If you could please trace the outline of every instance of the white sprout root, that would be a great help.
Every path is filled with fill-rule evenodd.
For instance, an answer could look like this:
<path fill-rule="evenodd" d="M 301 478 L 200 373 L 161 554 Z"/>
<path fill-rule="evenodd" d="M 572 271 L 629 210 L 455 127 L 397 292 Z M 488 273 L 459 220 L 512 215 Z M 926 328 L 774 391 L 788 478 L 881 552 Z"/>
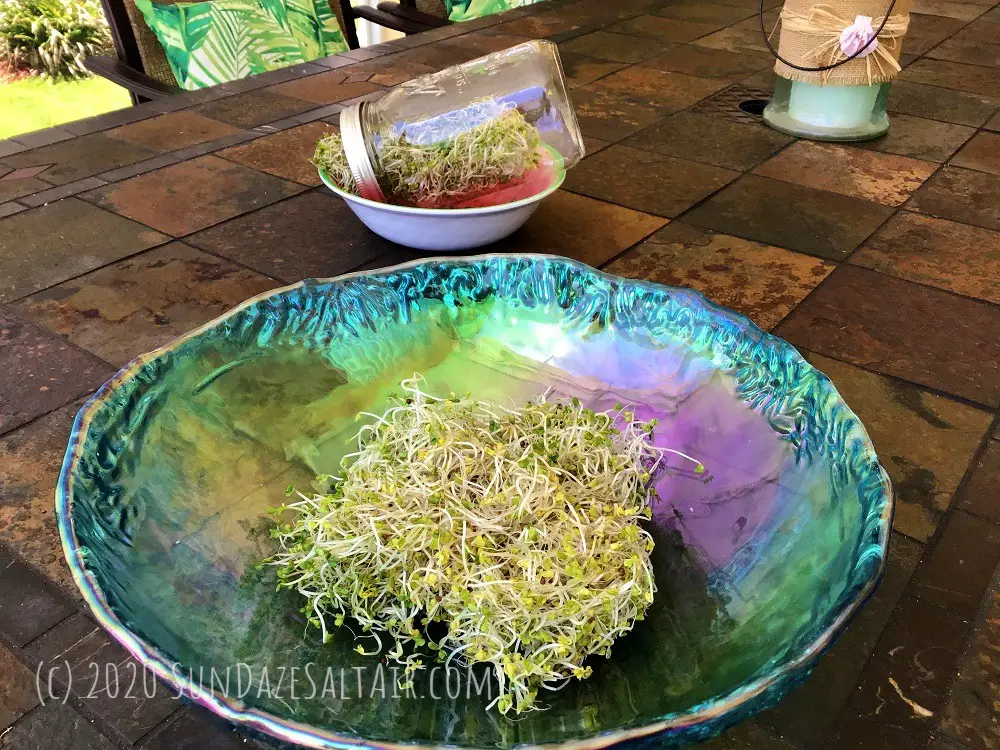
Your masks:
<path fill-rule="evenodd" d="M 359 450 L 343 459 L 343 477 L 320 477 L 333 483 L 331 494 L 299 497 L 282 508 L 294 511 L 293 521 L 274 530 L 281 549 L 269 562 L 277 567 L 280 586 L 298 591 L 308 600 L 303 610 L 327 642 L 348 615 L 360 623 L 367 646 L 356 646 L 360 654 L 382 654 L 404 665 L 404 690 L 431 651 L 439 661 L 489 664 L 499 684 L 498 710 L 520 712 L 534 707 L 539 686 L 554 689 L 573 677 L 583 679 L 592 673 L 583 661 L 595 653 L 609 656 L 612 644 L 643 618 L 656 590 L 649 557 L 654 541 L 638 522 L 651 516 L 652 480 L 668 451 L 651 445 L 655 421 L 642 423 L 620 405 L 610 413 L 595 413 L 575 400 L 565 405 L 540 398 L 517 410 L 465 397 L 436 398 L 421 391 L 419 376 L 404 381 L 394 406 L 357 434 Z M 438 621 L 446 632 L 437 642 L 429 639 L 423 626 Z"/>

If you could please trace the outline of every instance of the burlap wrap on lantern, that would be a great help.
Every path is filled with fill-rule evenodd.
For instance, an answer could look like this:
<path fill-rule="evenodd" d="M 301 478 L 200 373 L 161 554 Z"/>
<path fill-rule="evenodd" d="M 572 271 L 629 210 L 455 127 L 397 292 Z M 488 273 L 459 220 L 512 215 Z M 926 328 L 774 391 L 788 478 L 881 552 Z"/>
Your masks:
<path fill-rule="evenodd" d="M 817 67 L 834 63 L 846 58 L 840 47 L 840 35 L 859 15 L 872 17 L 872 28 L 877 31 L 889 6 L 889 0 L 786 0 L 781 14 L 779 54 L 791 63 L 805 67 Z M 775 72 L 786 79 L 824 85 L 868 85 L 892 80 L 899 71 L 898 60 L 902 50 L 902 42 L 908 26 L 911 0 L 897 0 L 884 29 L 878 36 L 878 46 L 873 53 L 855 59 L 830 71 L 820 72 L 807 72 L 798 70 L 776 60 Z"/>

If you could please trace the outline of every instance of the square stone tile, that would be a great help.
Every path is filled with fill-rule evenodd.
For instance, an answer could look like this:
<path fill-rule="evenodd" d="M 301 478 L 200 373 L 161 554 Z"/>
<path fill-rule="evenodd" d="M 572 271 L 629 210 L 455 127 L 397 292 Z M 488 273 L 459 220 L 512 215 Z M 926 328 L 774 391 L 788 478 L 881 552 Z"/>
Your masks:
<path fill-rule="evenodd" d="M 44 172 L 44 180 L 54 185 L 62 185 L 115 168 L 127 165 L 155 156 L 158 152 L 148 148 L 114 139 L 103 133 L 95 133 L 12 155 L 4 159 L 5 164 L 14 168 L 25 168 L 43 165 L 51 165 Z"/>
<path fill-rule="evenodd" d="M 350 68 L 340 69 L 296 79 L 266 89 L 267 92 L 320 104 L 329 104 L 336 103 L 382 90 L 380 86 L 368 81 L 356 81 Z"/>
<path fill-rule="evenodd" d="M 23 145 L 33 148 L 45 146 L 73 138 L 74 134 L 64 128 L 56 127 L 50 127 L 44 129 L 18 135 L 17 141 Z"/>
<path fill-rule="evenodd" d="M 95 714 L 106 722 L 114 736 L 128 746 L 145 736 L 163 721 L 182 708 L 182 704 L 173 692 L 147 674 L 143 684 L 143 667 L 101 629 L 96 629 L 71 645 L 55 659 L 45 662 L 43 671 L 58 663 L 64 676 L 67 661 L 75 679 L 62 687 L 86 705 L 88 712 Z"/>
<path fill-rule="evenodd" d="M 974 128 L 902 114 L 892 114 L 890 118 L 890 129 L 885 137 L 855 145 L 860 148 L 912 157 L 935 162 L 944 162 L 968 140 L 975 132 Z"/>
<path fill-rule="evenodd" d="M 669 114 L 686 108 L 719 91 L 728 85 L 724 80 L 699 78 L 679 73 L 667 72 L 638 66 L 634 66 L 612 74 L 593 84 L 594 88 L 616 94 L 653 107 L 663 114 Z"/>
<path fill-rule="evenodd" d="M 915 13 L 961 20 L 967 22 L 973 20 L 986 12 L 987 8 L 964 2 L 955 2 L 951 0 L 913 0 L 911 6 L 911 12 Z"/>
<path fill-rule="evenodd" d="M 13 726 L 10 731 L 0 736 L 0 750 L 24 750 L 28 748 L 59 748 L 59 750 L 115 750 L 115 745 L 99 731 L 89 720 L 78 713 L 71 706 L 56 702 L 51 702 L 42 707 L 39 707 Z"/>
<path fill-rule="evenodd" d="M 992 44 L 997 43 L 1000 38 L 1000 17 L 993 16 L 994 11 L 990 11 L 967 25 L 953 36 L 957 39 L 984 42 Z"/>
<path fill-rule="evenodd" d="M 392 56 L 384 59 L 379 58 L 351 66 L 343 71 L 349 75 L 345 80 L 353 82 L 367 82 L 382 87 L 393 87 L 417 77 L 437 71 L 430 66 L 412 62 L 406 62 Z"/>
<path fill-rule="evenodd" d="M 114 374 L 113 369 L 103 362 L 71 346 L 62 339 L 37 327 L 11 311 L 0 308 L 0 369 L 5 376 L 0 387 L 0 434 L 17 427 L 80 396 L 90 393 Z"/>
<path fill-rule="evenodd" d="M 790 251 L 695 227 L 676 221 L 669 224 L 646 241 L 613 261 L 606 270 L 619 275 L 696 289 L 718 304 L 741 313 L 765 330 L 773 328 L 835 268 L 834 264 Z"/>
<path fill-rule="evenodd" d="M 990 131 L 995 132 L 1000 132 L 1000 113 L 995 115 L 985 124 L 984 128 Z"/>
<path fill-rule="evenodd" d="M 843 259 L 860 244 L 892 214 L 892 208 L 850 197 L 754 175 L 746 175 L 686 215 L 685 221 L 711 229 L 835 260 Z"/>
<path fill-rule="evenodd" d="M 993 407 L 1000 405 L 1000 338 L 995 335 L 1000 322 L 1000 307 L 950 294 L 946 292 L 848 265 L 842 265 L 778 327 L 777 334 L 795 345 L 863 367 Z"/>
<path fill-rule="evenodd" d="M 14 181 L 37 177 L 48 169 L 50 165 L 41 165 L 23 168 L 14 170 L 10 170 L 6 167 L 0 167 L 0 175 L 1 173 L 0 182 Z"/>
<path fill-rule="evenodd" d="M 558 191 L 543 202 L 526 224 L 511 236 L 483 250 L 494 252 L 521 252 L 546 253 L 567 256 L 596 267 L 600 266 L 662 227 L 667 221 L 661 218 L 564 191 Z"/>
<path fill-rule="evenodd" d="M 713 4 L 725 5 L 731 7 L 750 10 L 756 13 L 759 9 L 760 4 L 758 0 L 713 0 Z M 764 6 L 765 10 L 771 10 L 779 8 L 783 5 L 782 0 L 764 0 Z M 704 4 L 704 0 L 680 0 L 678 4 L 683 5 L 692 5 L 699 6 Z"/>
<path fill-rule="evenodd" d="M 972 138 L 950 161 L 952 165 L 989 173 L 1000 176 L 1000 134 L 989 132 L 981 132 Z"/>
<path fill-rule="evenodd" d="M 560 55 L 568 87 L 574 89 L 597 80 L 626 67 L 626 63 L 619 63 L 588 57 L 583 55 L 566 52 Z"/>
<path fill-rule="evenodd" d="M 477 57 L 508 49 L 530 40 L 530 37 L 500 32 L 494 27 L 466 34 L 457 35 L 449 39 L 444 43 L 451 47 L 470 50 Z"/>
<path fill-rule="evenodd" d="M 215 100 L 195 108 L 194 112 L 211 119 L 226 123 L 239 128 L 248 129 L 287 118 L 313 108 L 314 102 L 282 95 L 270 90 L 256 90 L 245 93 Z"/>
<path fill-rule="evenodd" d="M 597 138 L 609 142 L 616 142 L 658 121 L 664 116 L 659 108 L 634 101 L 625 95 L 589 84 L 576 89 L 570 93 L 582 133 L 586 136 Z"/>
<path fill-rule="evenodd" d="M 910 196 L 937 168 L 936 164 L 902 156 L 873 153 L 848 146 L 804 140 L 793 144 L 755 169 L 756 174 L 892 206 L 902 205 Z"/>
<path fill-rule="evenodd" d="M 0 646 L 0 731 L 4 730 L 39 703 L 38 694 L 34 675 L 5 647 Z"/>
<path fill-rule="evenodd" d="M 587 136 L 583 137 L 586 156 L 590 156 L 611 145 L 609 142 Z"/>
<path fill-rule="evenodd" d="M 669 18 L 658 15 L 642 15 L 622 22 L 609 28 L 608 31 L 667 42 L 688 42 L 718 30 L 728 24 L 721 22 L 697 22 L 690 19 L 681 19 Z"/>
<path fill-rule="evenodd" d="M 927 746 L 927 750 L 971 750 L 968 746 L 962 744 L 948 736 L 938 732 L 934 734 Z"/>
<path fill-rule="evenodd" d="M 343 200 L 328 192 L 311 191 L 295 198 L 196 234 L 188 240 L 193 244 L 229 258 L 285 282 L 294 282 L 306 278 L 322 278 L 342 274 L 397 247 L 368 230 L 353 214 Z"/>
<path fill-rule="evenodd" d="M 930 58 L 968 64 L 995 67 L 1000 67 L 1000 45 L 971 39 L 954 37 L 944 41 L 925 55 Z"/>
<path fill-rule="evenodd" d="M 501 32 L 521 35 L 537 39 L 547 39 L 552 37 L 569 33 L 581 28 L 581 24 L 559 11 L 534 14 L 503 23 L 497 27 Z"/>
<path fill-rule="evenodd" d="M 941 87 L 896 80 L 892 84 L 890 89 L 888 107 L 890 113 L 899 113 L 975 127 L 981 126 L 1000 105 L 1000 96 L 992 97 L 987 95 L 942 89 Z M 898 127 L 900 119 L 891 115 L 890 132 Z"/>
<path fill-rule="evenodd" d="M 175 236 L 182 236 L 259 208 L 301 191 L 303 187 L 214 156 L 209 155 L 176 164 L 86 193 L 84 197 L 100 206 Z"/>
<path fill-rule="evenodd" d="M 906 207 L 926 214 L 993 229 L 1000 230 L 1000 176 L 950 166 L 946 166 L 931 178 L 909 201 Z"/>
<path fill-rule="evenodd" d="M 63 596 L 31 568 L 19 561 L 12 561 L 0 567 L 0 627 L 6 640 L 21 648 L 73 613 L 73 608 Z M 32 747 L 30 744 L 18 747 Z"/>
<path fill-rule="evenodd" d="M 752 168 L 791 142 L 793 138 L 760 124 L 750 125 L 688 112 L 679 112 L 624 140 L 624 145 L 669 156 L 681 157 L 730 169 L 743 171 Z"/>
<path fill-rule="evenodd" d="M 25 178 L 27 179 L 0 180 L 0 203 L 12 200 L 35 193 L 49 189 L 51 185 L 38 178 Z"/>
<path fill-rule="evenodd" d="M 1000 746 L 1000 728 L 995 707 L 1000 701 L 1000 594 L 995 585 L 986 598 L 982 615 L 977 619 L 968 645 L 958 664 L 956 677 L 947 703 L 940 713 L 941 720 L 940 731 L 957 740 L 938 748 L 932 745 L 932 750 L 988 750 Z"/>
<path fill-rule="evenodd" d="M 725 26 L 733 24 L 751 17 L 756 10 L 706 2 L 685 2 L 687 3 L 668 4 L 656 10 L 655 13 L 660 16 L 693 22 Z"/>
<path fill-rule="evenodd" d="M 903 52 L 908 54 L 923 55 L 963 27 L 968 22 L 960 19 L 945 17 L 941 15 L 929 15 L 911 11 L 909 26 L 903 42 Z"/>
<path fill-rule="evenodd" d="M 768 100 L 773 96 L 774 87 L 778 77 L 774 71 L 772 65 L 759 71 L 745 78 L 740 79 L 741 84 L 766 91 L 766 95 L 760 98 Z"/>
<path fill-rule="evenodd" d="M 796 689 L 781 701 L 776 708 L 760 716 L 757 720 L 779 732 L 800 747 L 821 747 L 837 717 L 850 697 L 855 685 L 879 637 L 901 596 L 923 551 L 921 544 L 894 533 L 890 540 L 885 577 L 872 598 L 852 621 L 848 629 L 822 658 L 805 684 Z M 752 750 L 764 750 L 765 746 Z"/>
<path fill-rule="evenodd" d="M 61 659 L 71 663 L 79 663 L 81 657 L 88 657 L 100 651 L 101 629 L 97 622 L 79 610 L 29 643 L 24 649 L 24 653 L 28 658 L 28 663 L 56 664 Z M 64 671 L 61 678 L 65 679 L 66 675 Z"/>
<path fill-rule="evenodd" d="M 976 457 L 969 471 L 969 477 L 956 498 L 956 506 L 994 522 L 1000 523 L 1000 494 L 995 490 L 1000 484 L 1000 440 L 994 438 L 985 445 L 980 455 Z"/>
<path fill-rule="evenodd" d="M 106 267 L 21 300 L 16 307 L 22 314 L 117 366 L 122 366 L 138 355 L 165 345 L 178 336 L 223 314 L 249 297 L 280 286 L 280 282 L 179 243 L 172 243 Z"/>
<path fill-rule="evenodd" d="M 142 750 L 200 750 L 205 747 L 214 750 L 261 750 L 278 747 L 278 742 L 256 738 L 249 738 L 207 710 L 197 706 L 190 706 L 181 711 L 141 745 Z"/>
<path fill-rule="evenodd" d="M 645 212 L 667 217 L 675 217 L 717 190 L 738 177 L 738 173 L 712 166 L 615 145 L 587 159 L 568 173 L 565 187 L 569 190 Z"/>
<path fill-rule="evenodd" d="M 317 169 L 311 162 L 318 140 L 330 133 L 336 131 L 335 127 L 324 122 L 314 122 L 285 130 L 218 152 L 219 156 L 280 178 L 311 186 L 317 186 L 321 184 Z"/>
<path fill-rule="evenodd" d="M 0 221 L 0 234 L 4 239 L 5 250 L 0 256 L 0 303 L 11 301 L 118 259 L 167 241 L 167 237 L 146 227 L 99 209 L 75 198 L 70 198 L 16 214 Z"/>
<path fill-rule="evenodd" d="M 160 152 L 169 152 L 232 135 L 240 131 L 231 125 L 215 121 L 188 109 L 156 116 L 110 130 L 105 133 L 108 137 Z"/>
<path fill-rule="evenodd" d="M 738 53 L 753 54 L 759 55 L 770 54 L 762 38 L 759 28 L 742 26 L 731 26 L 695 40 L 694 44 L 704 47 Z"/>
<path fill-rule="evenodd" d="M 0 203 L 0 218 L 4 218 L 11 215 L 24 211 L 26 207 L 18 203 L 12 202 L 7 202 L 5 203 Z"/>
<path fill-rule="evenodd" d="M 828 746 L 837 750 L 896 750 L 926 747 L 931 738 L 935 716 L 943 706 L 945 694 L 954 674 L 956 662 L 969 629 L 967 621 L 943 608 L 908 593 L 903 597 L 882 635 L 842 718 L 835 737 Z"/>
<path fill-rule="evenodd" d="M 900 80 L 933 85 L 990 96 L 997 95 L 996 72 L 992 68 L 926 58 L 922 58 L 908 65 L 899 75 Z M 969 9 L 977 7 L 969 5 Z"/>
<path fill-rule="evenodd" d="M 952 513 L 942 534 L 918 570 L 913 583 L 915 592 L 922 598 L 939 604 L 954 613 L 973 618 L 989 585 L 1000 558 L 1000 525 L 958 509 Z"/>
<path fill-rule="evenodd" d="M 990 415 L 986 411 L 928 391 L 924 388 L 809 352 L 806 359 L 830 378 L 850 408 L 857 414 L 873 442 L 878 456 L 892 480 L 896 503 L 893 525 L 895 530 L 921 542 L 926 542 L 932 537 L 962 480 L 971 459 L 989 426 Z"/>
<path fill-rule="evenodd" d="M 0 524 L 4 529 L 4 540 L 34 566 L 77 601 L 80 597 L 66 562 L 56 524 L 53 494 L 75 416 L 83 402 L 82 398 L 0 438 L 0 495 L 5 499 L 0 505 Z"/>
<path fill-rule="evenodd" d="M 422 65 L 428 66 L 435 70 L 441 70 L 448 67 L 461 64 L 470 60 L 480 57 L 485 54 L 468 47 L 460 47 L 450 44 L 451 40 L 417 47 L 407 50 L 396 58 L 404 64 L 416 63 Z"/>
<path fill-rule="evenodd" d="M 637 63 L 663 52 L 663 42 L 659 40 L 601 31 L 597 31 L 573 39 L 560 45 L 560 51 L 582 54 L 590 57 L 624 63 Z"/>
<path fill-rule="evenodd" d="M 26 150 L 28 146 L 13 140 L 7 139 L 0 139 L 0 158 Z"/>
<path fill-rule="evenodd" d="M 893 217 L 850 258 L 851 263 L 905 279 L 1000 304 L 1000 232 L 904 211 Z"/>
<path fill-rule="evenodd" d="M 751 719 L 737 725 L 720 736 L 698 745 L 700 750 L 794 750 L 794 746 L 781 737 L 760 725 L 756 719 Z"/>
<path fill-rule="evenodd" d="M 682 45 L 641 63 L 642 67 L 648 67 L 663 71 L 681 73 L 700 78 L 716 78 L 735 82 L 741 80 L 754 73 L 774 65 L 762 56 L 701 47 L 694 45 Z"/>
<path fill-rule="evenodd" d="M 53 683 L 52 694 L 59 700 L 68 695 L 85 704 L 88 712 L 101 718 L 109 728 L 109 734 L 126 746 L 130 746 L 183 706 L 175 694 L 148 674 L 143 683 L 143 668 L 126 651 L 91 620 L 77 613 L 66 619 L 31 643 L 26 651 L 39 663 L 38 671 L 47 682 L 51 671 Z M 73 677 L 67 681 L 67 672 Z"/>

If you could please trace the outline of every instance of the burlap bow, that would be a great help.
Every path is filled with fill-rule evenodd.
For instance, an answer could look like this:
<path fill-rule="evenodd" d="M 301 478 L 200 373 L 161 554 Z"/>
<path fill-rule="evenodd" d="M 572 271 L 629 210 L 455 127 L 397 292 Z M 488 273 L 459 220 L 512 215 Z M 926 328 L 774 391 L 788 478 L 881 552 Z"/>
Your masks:
<path fill-rule="evenodd" d="M 781 34 L 779 52 L 786 60 L 804 67 L 818 67 L 833 64 L 848 57 L 841 48 L 841 33 L 853 24 L 857 15 L 873 15 L 870 2 L 838 2 L 839 9 L 830 4 L 814 5 L 789 0 L 780 14 Z M 898 59 L 909 22 L 909 14 L 904 10 L 890 15 L 878 37 L 878 44 L 871 53 L 829 71 L 817 72 L 799 71 L 778 61 L 774 70 L 787 79 L 824 84 L 855 85 L 873 84 L 891 80 L 900 70 Z M 874 16 L 872 26 L 877 30 L 885 16 Z"/>

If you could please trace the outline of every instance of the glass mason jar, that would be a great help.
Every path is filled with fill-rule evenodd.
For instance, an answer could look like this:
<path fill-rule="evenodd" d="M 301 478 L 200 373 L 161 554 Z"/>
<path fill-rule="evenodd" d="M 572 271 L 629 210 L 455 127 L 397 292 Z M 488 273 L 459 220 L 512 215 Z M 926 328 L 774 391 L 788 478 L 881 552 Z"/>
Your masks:
<path fill-rule="evenodd" d="M 409 203 L 424 207 L 456 207 L 489 193 L 502 191 L 519 182 L 532 180 L 540 168 L 558 172 L 574 165 L 584 156 L 583 140 L 567 89 L 557 47 L 548 41 L 532 41 L 401 84 L 376 101 L 345 109 L 341 114 L 341 132 L 345 154 L 363 199 Z"/>

